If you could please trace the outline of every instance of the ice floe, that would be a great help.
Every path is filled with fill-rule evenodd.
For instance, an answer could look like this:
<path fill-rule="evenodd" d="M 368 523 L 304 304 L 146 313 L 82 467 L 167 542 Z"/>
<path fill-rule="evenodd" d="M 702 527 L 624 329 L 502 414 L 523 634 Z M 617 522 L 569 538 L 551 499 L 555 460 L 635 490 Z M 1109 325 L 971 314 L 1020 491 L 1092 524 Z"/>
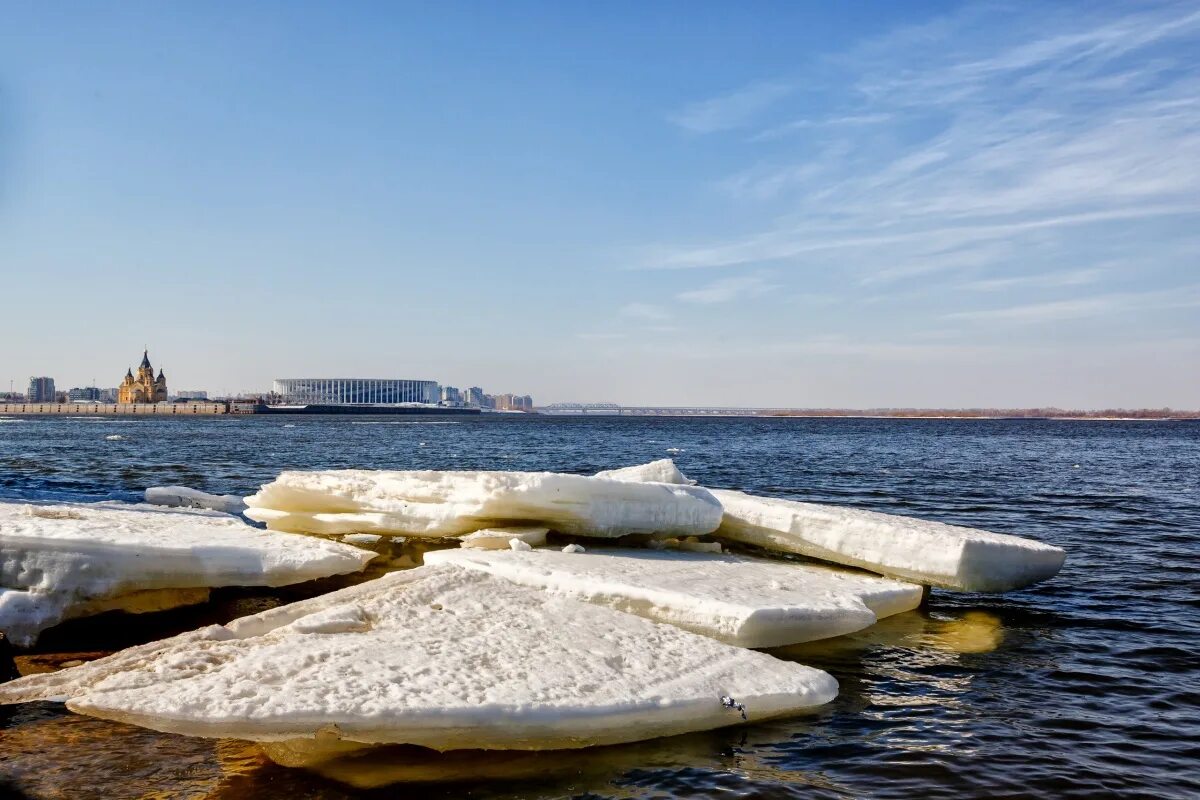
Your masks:
<path fill-rule="evenodd" d="M 230 515 L 210 511 L 108 503 L 27 505 L 0 502 L 0 627 L 16 645 L 31 645 L 41 631 L 73 616 L 120 608 L 154 610 L 147 605 L 170 603 L 174 605 L 196 602 L 197 595 L 144 594 L 156 590 L 198 589 L 220 586 L 278 586 L 361 570 L 375 553 L 333 542 L 260 530 Z"/>
<path fill-rule="evenodd" d="M 523 542 L 533 547 L 543 546 L 546 542 L 548 529 L 543 527 L 510 527 L 508 528 L 489 528 L 469 534 L 461 538 L 460 546 L 464 548 L 492 550 L 499 550 L 510 549 L 510 542 L 515 539 Z"/>
<path fill-rule="evenodd" d="M 610 538 L 630 534 L 665 536 L 705 535 L 715 530 L 721 519 L 721 506 L 707 490 L 692 486 L 629 482 L 604 478 L 544 472 L 494 472 L 337 470 L 308 472 L 288 471 L 247 499 L 247 516 L 275 530 L 332 535 L 360 532 L 407 536 L 442 537 L 456 536 L 491 527 L 538 525 L 566 534 Z"/>
<path fill-rule="evenodd" d="M 653 461 L 645 464 L 603 471 L 596 473 L 595 477 L 632 482 L 656 482 L 681 485 L 695 485 L 696 481 L 686 478 L 670 458 Z"/>
<path fill-rule="evenodd" d="M 166 486 L 162 487 L 149 487 L 144 492 L 144 499 L 146 503 L 159 506 L 207 509 L 232 514 L 240 514 L 247 508 L 244 499 L 237 495 L 217 495 L 182 486 Z"/>
<path fill-rule="evenodd" d="M 587 601 L 676 626 L 735 645 L 754 648 L 779 646 L 840 635 L 865 628 L 880 618 L 918 607 L 924 590 L 917 585 L 838 568 L 756 558 L 673 551 L 615 548 L 574 554 L 550 549 L 522 552 L 444 550 L 425 553 L 425 564 L 449 564 L 486 573 L 561 596 Z"/>
<path fill-rule="evenodd" d="M 718 536 L 728 540 L 826 560 L 933 586 L 965 591 L 998 592 L 1016 589 L 1051 578 L 1060 570 L 1066 555 L 1062 549 L 1033 540 L 932 521 L 850 508 L 755 496 L 736 491 L 713 490 L 726 512 Z"/>
<path fill-rule="evenodd" d="M 721 503 L 725 514 L 717 536 L 729 541 L 825 560 L 923 584 L 964 591 L 997 592 L 1018 589 L 1053 577 L 1065 562 L 1064 550 L 1030 539 L 937 522 L 858 509 L 755 496 L 737 491 L 713 489 L 712 493 Z M 669 460 L 609 471 L 622 474 L 626 480 L 650 480 L 676 483 L 687 480 Z"/>
<path fill-rule="evenodd" d="M 827 673 L 620 612 L 534 590 L 470 570 L 444 566 L 407 570 L 333 593 L 138 647 L 55 673 L 29 676 L 0 686 L 0 702 L 64 700 L 73 711 L 172 733 L 269 741 L 333 739 L 342 744 L 410 743 L 438 749 L 555 749 L 633 741 L 743 723 L 740 705 L 751 722 L 792 714 L 829 702 L 837 694 L 837 682 Z"/>

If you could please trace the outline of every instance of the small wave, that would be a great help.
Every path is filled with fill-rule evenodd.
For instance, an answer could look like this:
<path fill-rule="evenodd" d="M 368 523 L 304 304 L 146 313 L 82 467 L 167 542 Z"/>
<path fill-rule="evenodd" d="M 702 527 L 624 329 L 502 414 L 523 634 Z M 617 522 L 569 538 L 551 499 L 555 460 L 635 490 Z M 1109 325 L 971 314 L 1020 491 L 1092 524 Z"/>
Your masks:
<path fill-rule="evenodd" d="M 27 420 L 11 417 L 0 417 L 0 423 L 13 423 L 26 422 Z"/>
<path fill-rule="evenodd" d="M 285 428 L 294 428 L 295 426 L 295 424 L 286 424 L 281 427 Z"/>
<path fill-rule="evenodd" d="M 352 421 L 351 425 L 456 425 L 462 423 L 454 421 L 360 421 Z"/>
<path fill-rule="evenodd" d="M 666 448 L 666 452 L 671 453 L 677 453 L 686 452 L 685 449 L 681 448 L 669 447 L 671 448 Z"/>
<path fill-rule="evenodd" d="M 121 435 L 117 434 L 111 434 L 113 435 L 108 435 L 103 438 L 109 441 L 117 441 L 122 440 L 126 438 Z"/>

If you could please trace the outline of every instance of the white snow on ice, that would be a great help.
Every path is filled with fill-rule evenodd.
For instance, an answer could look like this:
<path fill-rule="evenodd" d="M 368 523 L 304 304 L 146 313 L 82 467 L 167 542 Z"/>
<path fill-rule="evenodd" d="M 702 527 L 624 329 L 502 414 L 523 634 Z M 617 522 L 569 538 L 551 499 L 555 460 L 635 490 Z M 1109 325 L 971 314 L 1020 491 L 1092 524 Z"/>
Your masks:
<path fill-rule="evenodd" d="M 466 535 L 460 539 L 460 547 L 467 548 L 493 550 L 499 550 L 510 549 L 510 540 L 517 539 L 533 547 L 543 546 L 546 542 L 548 529 L 543 527 L 509 527 L 507 528 L 489 528 Z"/>
<path fill-rule="evenodd" d="M 695 485 L 696 481 L 686 478 L 671 459 L 666 458 L 639 465 L 603 471 L 596 473 L 595 477 L 631 482 L 656 482 L 680 485 Z"/>
<path fill-rule="evenodd" d="M 425 564 L 450 564 L 483 572 L 556 594 L 602 605 L 680 627 L 734 645 L 755 648 L 779 646 L 840 635 L 863 629 L 882 617 L 915 608 L 921 602 L 921 586 L 831 567 L 735 556 L 622 548 L 576 553 L 547 549 L 525 552 L 446 550 L 425 553 Z"/>
<path fill-rule="evenodd" d="M 493 472 L 336 470 L 320 472 L 287 471 L 247 499 L 247 516 L 277 530 L 332 535 L 357 532 L 410 536 L 439 537 L 456 536 L 486 528 L 518 525 L 543 526 L 562 533 L 599 537 L 616 537 L 628 534 L 671 536 L 703 535 L 714 531 L 721 521 L 721 506 L 708 491 L 699 487 L 627 482 L 601 478 L 544 472 Z"/>
<path fill-rule="evenodd" d="M 831 701 L 838 685 L 827 673 L 606 608 L 531 590 L 491 576 L 452 567 L 424 567 L 395 573 L 337 592 L 138 647 L 59 672 L 29 676 L 0 686 L 0 702 L 65 699 L 73 711 L 172 733 L 269 741 L 336 737 L 360 743 L 409 743 L 439 749 L 561 749 L 639 740 L 743 723 L 741 714 L 721 701 L 725 696 L 744 706 L 750 722 L 791 714 Z"/>
<path fill-rule="evenodd" d="M 919 519 L 858 509 L 755 496 L 736 491 L 712 489 L 725 510 L 718 537 L 771 550 L 799 554 L 923 584 L 964 591 L 999 592 L 1017 589 L 1051 578 L 1060 570 L 1066 555 L 1062 549 L 1030 539 Z M 617 471 L 636 481 L 641 474 L 653 480 L 688 480 L 676 469 L 654 462 Z"/>
<path fill-rule="evenodd" d="M 726 512 L 718 535 L 724 539 L 849 565 L 923 584 L 964 591 L 997 592 L 1012 590 L 1054 577 L 1064 563 L 1064 550 L 1026 538 L 859 509 L 753 496 L 738 491 L 714 490 Z"/>
<path fill-rule="evenodd" d="M 0 502 L 0 628 L 19 646 L 31 645 L 40 631 L 78 613 L 87 603 L 152 590 L 183 589 L 222 586 L 278 586 L 361 570 L 375 554 L 346 545 L 308 537 L 275 533 L 254 528 L 234 517 L 217 512 L 104 502 L 92 504 L 25 505 Z"/>

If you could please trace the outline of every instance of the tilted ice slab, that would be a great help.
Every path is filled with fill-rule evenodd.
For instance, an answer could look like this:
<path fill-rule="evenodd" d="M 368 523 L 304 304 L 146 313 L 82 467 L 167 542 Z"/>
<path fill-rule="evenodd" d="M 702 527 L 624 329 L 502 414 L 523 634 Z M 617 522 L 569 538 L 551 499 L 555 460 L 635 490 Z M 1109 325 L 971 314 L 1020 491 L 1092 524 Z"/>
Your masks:
<path fill-rule="evenodd" d="M 166 486 L 164 487 L 149 487 L 144 492 L 144 501 L 149 504 L 170 507 L 195 508 L 207 509 L 236 515 L 242 513 L 246 507 L 244 499 L 237 495 L 217 495 L 182 486 Z"/>
<path fill-rule="evenodd" d="M 567 534 L 601 537 L 616 537 L 628 534 L 679 536 L 710 534 L 720 524 L 721 506 L 708 491 L 698 487 L 624 481 L 548 472 L 477 472 L 341 470 L 318 472 L 287 471 L 247 499 L 247 515 L 275 530 L 327 534 L 362 532 L 407 536 L 442 537 L 455 536 L 490 527 L 541 526 Z"/>
<path fill-rule="evenodd" d="M 813 557 L 929 585 L 965 591 L 994 592 L 1013 590 L 1053 577 L 1065 561 L 1065 550 L 1033 540 L 931 521 L 848 508 L 753 496 L 738 491 L 714 490 L 726 513 L 717 535 L 727 540 Z"/>
<path fill-rule="evenodd" d="M 1065 561 L 1065 550 L 1025 538 L 919 519 L 857 509 L 754 496 L 735 491 L 713 489 L 712 493 L 720 500 L 725 513 L 718 535 L 727 540 L 821 559 L 924 584 L 965 591 L 996 592 L 1016 589 L 1054 577 Z M 623 474 L 624 479 L 687 483 L 688 479 L 666 459 L 610 472 Z"/>
<path fill-rule="evenodd" d="M 439 749 L 556 749 L 632 741 L 742 723 L 738 703 L 752 722 L 795 713 L 835 698 L 837 682 L 827 673 L 605 608 L 534 591 L 485 574 L 444 566 L 406 570 L 333 593 L 128 650 L 75 668 L 23 678 L 0 686 L 0 702 L 65 699 L 73 711 L 172 733 L 268 741 L 327 738 L 360 743 L 408 743 Z"/>
<path fill-rule="evenodd" d="M 528 552 L 457 550 L 427 552 L 425 564 L 450 564 L 491 574 L 527 586 L 628 612 L 743 647 L 772 647 L 841 635 L 863 629 L 883 617 L 918 607 L 923 591 L 921 586 L 836 568 L 755 558 L 672 551 L 626 549 L 590 550 L 583 554 L 546 550 Z"/>
<path fill-rule="evenodd" d="M 166 510 L 155 506 L 111 503 L 39 505 L 0 503 L 0 627 L 16 645 L 31 645 L 40 631 L 89 608 L 107 610 L 94 601 L 150 590 L 232 586 L 279 586 L 360 570 L 376 554 L 339 543 L 260 530 L 226 514 L 200 510 Z"/>

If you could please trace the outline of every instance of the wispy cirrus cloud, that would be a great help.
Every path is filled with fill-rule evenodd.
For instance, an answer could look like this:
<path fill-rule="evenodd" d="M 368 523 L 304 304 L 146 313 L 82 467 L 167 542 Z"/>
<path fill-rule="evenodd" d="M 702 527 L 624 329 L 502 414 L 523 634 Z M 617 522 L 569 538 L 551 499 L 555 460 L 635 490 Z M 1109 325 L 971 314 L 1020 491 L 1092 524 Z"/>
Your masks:
<path fill-rule="evenodd" d="M 1094 283 L 1104 275 L 1106 270 L 1099 268 L 1084 269 L 1000 278 L 996 278 L 972 281 L 964 284 L 960 287 L 971 291 L 990 292 L 1025 287 L 1066 287 L 1079 286 Z"/>
<path fill-rule="evenodd" d="M 664 307 L 650 303 L 640 302 L 630 302 L 619 309 L 619 314 L 624 317 L 645 322 L 661 323 L 671 319 L 671 313 Z"/>
<path fill-rule="evenodd" d="M 818 113 L 793 114 L 793 122 L 761 128 L 748 142 L 772 148 L 760 155 L 749 149 L 749 165 L 720 183 L 732 200 L 761 210 L 772 222 L 755 232 L 732 235 L 701 244 L 679 243 L 648 249 L 640 265 L 653 269 L 734 268 L 808 269 L 843 276 L 846 293 L 859 286 L 931 279 L 938 274 L 962 274 L 979 286 L 1036 292 L 1066 285 L 1027 277 L 1057 270 L 1062 258 L 1110 242 L 1117 279 L 1149 261 L 1146 255 L 1200 240 L 1200 82 L 1193 55 L 1200 46 L 1200 12 L 1186 3 L 1111 7 L 1082 12 L 1037 6 L 1009 8 L 974 6 L 961 13 L 899 30 L 832 58 L 826 95 L 845 98 Z M 712 133 L 746 124 L 756 114 L 741 114 L 736 125 L 704 125 Z M 792 110 L 784 93 L 769 102 L 781 115 Z"/>
<path fill-rule="evenodd" d="M 954 312 L 946 315 L 946 319 L 982 321 L 1035 322 L 1055 322 L 1063 320 L 1124 313 L 1196 308 L 1200 306 L 1200 283 L 1164 290 L 1154 290 L 1138 292 L 1117 292 L 1045 302 L 1037 302 L 997 308 Z"/>
<path fill-rule="evenodd" d="M 700 288 L 685 291 L 677 295 L 677 299 L 686 303 L 708 305 L 724 303 L 763 295 L 777 287 L 771 283 L 762 275 L 747 275 L 720 279 Z"/>
<path fill-rule="evenodd" d="M 807 118 L 795 120 L 768 128 L 752 136 L 749 141 L 754 142 L 768 141 L 781 138 L 802 131 L 820 128 L 827 128 L 845 126 L 870 125 L 885 123 L 894 119 L 893 113 L 877 113 L 848 114 L 823 118 Z"/>
<path fill-rule="evenodd" d="M 732 92 L 690 104 L 668 117 L 677 125 L 695 133 L 710 133 L 738 128 L 747 124 L 757 115 L 793 91 L 792 87 L 782 82 L 764 82 L 746 86 Z"/>

